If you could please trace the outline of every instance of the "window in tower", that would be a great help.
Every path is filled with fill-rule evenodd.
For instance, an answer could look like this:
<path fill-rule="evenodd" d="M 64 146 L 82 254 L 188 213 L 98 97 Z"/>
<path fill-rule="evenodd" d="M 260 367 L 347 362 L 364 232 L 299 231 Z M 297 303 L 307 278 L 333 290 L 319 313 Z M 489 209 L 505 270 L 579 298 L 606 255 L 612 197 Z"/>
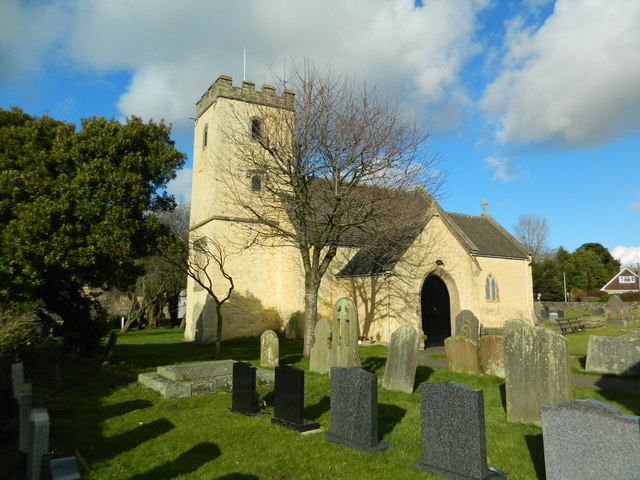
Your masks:
<path fill-rule="evenodd" d="M 261 122 L 259 119 L 255 118 L 251 120 L 251 136 L 252 140 L 259 141 L 262 139 L 262 127 Z"/>

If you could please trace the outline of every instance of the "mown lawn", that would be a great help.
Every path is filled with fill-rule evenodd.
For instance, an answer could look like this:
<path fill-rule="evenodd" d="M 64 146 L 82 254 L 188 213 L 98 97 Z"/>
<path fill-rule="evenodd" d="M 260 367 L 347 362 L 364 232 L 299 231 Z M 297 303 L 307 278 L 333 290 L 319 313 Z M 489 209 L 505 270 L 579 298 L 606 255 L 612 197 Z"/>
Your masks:
<path fill-rule="evenodd" d="M 230 412 L 231 392 L 185 399 L 164 400 L 158 394 L 137 384 L 137 373 L 152 371 L 159 365 L 211 360 L 212 347 L 189 344 L 182 340 L 182 332 L 168 329 L 129 332 L 119 339 L 111 366 L 103 367 L 97 362 L 82 360 L 60 364 L 58 359 L 42 359 L 25 364 L 26 378 L 34 383 L 34 406 L 48 407 L 51 420 L 51 449 L 56 452 L 79 450 L 92 469 L 91 479 L 166 480 L 170 479 L 281 480 L 333 478 L 337 480 L 437 478 L 412 468 L 420 456 L 419 389 L 410 395 L 379 389 L 379 435 L 392 446 L 383 453 L 362 453 L 325 441 L 322 434 L 301 435 L 271 424 L 270 419 L 273 412 L 273 395 L 271 387 L 259 387 L 259 396 L 265 405 L 265 414 L 247 418 Z M 504 405 L 504 381 L 494 377 L 479 377 L 449 373 L 446 369 L 418 366 L 416 383 L 455 381 L 484 391 L 487 438 L 488 464 L 506 472 L 511 480 L 544 478 L 541 429 L 534 426 L 506 424 Z M 305 416 L 329 429 L 329 377 L 306 371 Z M 640 414 L 640 398 L 634 395 L 575 387 L 575 398 L 593 398 L 614 404 L 626 413 Z M 223 342 L 223 357 L 259 363 L 259 338 L 249 338 Z M 360 348 L 363 367 L 381 376 L 384 370 L 386 347 L 375 346 Z M 290 363 L 307 370 L 309 360 L 301 355 L 301 342 L 281 339 L 281 363 Z M 17 456 L 14 439 L 5 438 L 0 441 L 0 460 L 11 478 L 16 478 Z"/>

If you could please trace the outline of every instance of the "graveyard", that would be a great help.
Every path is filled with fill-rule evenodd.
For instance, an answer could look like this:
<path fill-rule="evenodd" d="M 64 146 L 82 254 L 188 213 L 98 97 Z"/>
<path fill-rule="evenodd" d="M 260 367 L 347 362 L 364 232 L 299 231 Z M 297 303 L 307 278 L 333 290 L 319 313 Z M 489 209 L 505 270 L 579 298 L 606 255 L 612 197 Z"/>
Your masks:
<path fill-rule="evenodd" d="M 395 364 L 385 376 L 387 357 L 395 347 L 378 345 L 357 347 L 361 369 L 344 369 L 344 375 L 327 375 L 310 370 L 310 359 L 301 355 L 301 342 L 279 338 L 279 350 L 261 348 L 261 337 L 237 339 L 222 342 L 223 359 L 239 361 L 234 366 L 273 372 L 278 383 L 278 368 L 294 366 L 277 396 L 271 382 L 254 381 L 256 411 L 249 416 L 233 410 L 236 387 L 224 386 L 217 392 L 168 399 L 137 381 L 140 374 L 151 374 L 163 366 L 211 362 L 212 347 L 185 342 L 179 330 L 162 328 L 146 331 L 133 331 L 119 337 L 108 364 L 97 361 L 62 361 L 52 349 L 50 361 L 24 362 L 24 376 L 31 386 L 32 406 L 41 414 L 45 407 L 50 420 L 48 453 L 79 452 L 91 471 L 89 479 L 265 479 L 353 479 L 388 478 L 401 479 L 438 478 L 431 464 L 442 460 L 438 441 L 426 441 L 436 458 L 422 457 L 422 408 L 451 436 L 470 442 L 471 448 L 485 444 L 481 434 L 466 434 L 468 427 L 457 426 L 456 418 L 470 416 L 470 424 L 483 426 L 486 433 L 486 460 L 479 454 L 476 464 L 493 467 L 512 479 L 545 479 L 545 457 L 555 454 L 546 447 L 580 440 L 581 434 L 570 427 L 552 436 L 543 446 L 542 427 L 531 424 L 507 422 L 507 396 L 504 379 L 497 376 L 450 372 L 448 368 L 417 363 L 412 393 L 406 393 L 406 384 L 390 390 L 397 378 Z M 640 394 L 572 385 L 570 395 L 575 399 L 590 399 L 608 404 L 579 404 L 579 409 L 618 416 L 611 406 L 628 415 L 640 415 Z M 18 421 L 4 412 L 0 454 L 6 478 L 19 478 Z M 278 395 L 286 396 L 302 389 L 305 403 L 298 429 L 290 427 L 297 422 L 277 413 Z M 332 420 L 333 415 L 341 419 L 357 415 L 368 444 L 353 445 L 353 431 Z M 584 332 L 566 335 L 571 356 L 586 355 L 589 341 Z M 543 423 L 566 417 L 565 410 L 575 411 L 564 404 L 542 411 Z M 633 331 L 633 327 L 606 327 L 586 333 L 611 336 Z M 334 405 L 339 396 L 346 398 L 357 397 L 355 405 Z M 453 395 L 462 395 L 455 409 L 446 400 Z M 370 431 L 366 425 L 371 415 L 377 420 Z M 300 433 L 317 422 L 321 429 Z M 589 425 L 588 432 L 597 432 L 597 425 Z M 434 392 L 430 397 L 422 397 L 427 390 Z M 353 386 L 365 387 L 354 393 Z M 638 457 L 633 451 L 623 454 Z"/>

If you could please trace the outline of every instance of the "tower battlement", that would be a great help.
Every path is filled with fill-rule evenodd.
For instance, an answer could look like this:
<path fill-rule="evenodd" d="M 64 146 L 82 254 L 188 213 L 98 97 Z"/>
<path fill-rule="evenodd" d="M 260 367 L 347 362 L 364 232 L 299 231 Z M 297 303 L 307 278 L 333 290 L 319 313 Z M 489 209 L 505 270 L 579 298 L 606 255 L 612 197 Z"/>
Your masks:
<path fill-rule="evenodd" d="M 294 107 L 294 93 L 290 90 L 284 90 L 281 96 L 277 95 L 275 87 L 268 85 L 262 85 L 261 91 L 256 91 L 255 87 L 255 83 L 248 81 L 242 81 L 242 87 L 234 87 L 232 83 L 232 77 L 221 75 L 216 80 L 203 95 L 196 105 L 196 114 L 198 117 L 211 105 L 220 97 L 235 100 L 266 106 L 285 109 L 293 111 Z"/>

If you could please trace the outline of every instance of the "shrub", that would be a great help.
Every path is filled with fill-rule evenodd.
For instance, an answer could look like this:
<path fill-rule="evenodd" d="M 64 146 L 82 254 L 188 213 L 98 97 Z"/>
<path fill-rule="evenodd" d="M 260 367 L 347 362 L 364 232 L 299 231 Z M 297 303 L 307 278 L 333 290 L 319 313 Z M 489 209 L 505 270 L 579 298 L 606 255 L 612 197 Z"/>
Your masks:
<path fill-rule="evenodd" d="M 22 359 L 29 351 L 33 350 L 37 340 L 37 328 L 39 319 L 34 313 L 20 315 L 14 314 L 3 314 L 0 318 L 0 364 L 7 364 L 16 362 Z"/>
<path fill-rule="evenodd" d="M 640 292 L 628 292 L 621 295 L 621 299 L 625 302 L 636 302 L 640 301 Z"/>
<path fill-rule="evenodd" d="M 606 294 L 601 297 L 600 296 L 599 302 L 606 303 L 612 295 L 613 294 Z"/>

